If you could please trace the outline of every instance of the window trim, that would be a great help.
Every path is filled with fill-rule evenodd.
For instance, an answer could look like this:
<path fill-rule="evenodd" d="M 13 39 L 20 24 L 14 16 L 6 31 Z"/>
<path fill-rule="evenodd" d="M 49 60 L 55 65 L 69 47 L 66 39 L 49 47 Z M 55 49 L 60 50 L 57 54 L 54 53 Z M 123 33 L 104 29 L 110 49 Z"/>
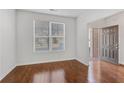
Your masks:
<path fill-rule="evenodd" d="M 48 37 L 49 39 L 49 49 L 48 50 L 36 51 L 35 44 L 36 35 L 35 34 L 35 26 L 36 20 L 33 20 L 33 51 L 34 53 L 39 52 L 55 52 L 59 51 L 57 52 L 61 51 L 65 51 L 65 24 L 60 22 L 49 21 L 49 35 L 47 36 L 39 36 L 42 37 Z M 53 23 L 58 24 L 62 24 L 63 26 L 63 36 L 52 36 L 51 25 Z M 59 38 L 63 38 L 63 45 L 64 43 L 63 48 L 62 50 L 52 50 L 52 38 L 54 37 Z"/>

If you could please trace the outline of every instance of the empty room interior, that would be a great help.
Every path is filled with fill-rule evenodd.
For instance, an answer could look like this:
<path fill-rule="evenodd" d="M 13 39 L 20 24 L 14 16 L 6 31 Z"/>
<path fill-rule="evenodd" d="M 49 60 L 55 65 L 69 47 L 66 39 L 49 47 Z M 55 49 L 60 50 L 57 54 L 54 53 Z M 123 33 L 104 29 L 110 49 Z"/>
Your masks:
<path fill-rule="evenodd" d="M 124 83 L 124 46 L 123 42 L 124 38 L 124 9 L 0 9 L 0 83 Z"/>

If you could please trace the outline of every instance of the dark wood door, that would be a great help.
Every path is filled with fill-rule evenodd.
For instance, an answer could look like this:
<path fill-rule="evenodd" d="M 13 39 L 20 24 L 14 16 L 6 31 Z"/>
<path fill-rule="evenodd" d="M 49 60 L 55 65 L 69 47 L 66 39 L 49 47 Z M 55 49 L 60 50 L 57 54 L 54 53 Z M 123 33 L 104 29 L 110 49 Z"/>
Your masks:
<path fill-rule="evenodd" d="M 98 46 L 99 43 L 98 38 L 99 34 L 98 36 L 98 30 L 99 32 L 98 28 L 93 28 L 92 33 L 92 39 L 93 43 L 92 41 L 93 49 L 92 47 L 93 51 L 93 58 L 98 58 L 99 54 L 99 44 Z"/>
<path fill-rule="evenodd" d="M 118 26 L 116 26 L 118 25 L 114 26 L 102 28 L 102 38 L 101 36 L 102 41 L 101 39 L 102 43 L 100 44 L 102 44 L 101 47 L 101 59 L 114 63 L 116 63 L 117 65 L 118 61 Z"/>

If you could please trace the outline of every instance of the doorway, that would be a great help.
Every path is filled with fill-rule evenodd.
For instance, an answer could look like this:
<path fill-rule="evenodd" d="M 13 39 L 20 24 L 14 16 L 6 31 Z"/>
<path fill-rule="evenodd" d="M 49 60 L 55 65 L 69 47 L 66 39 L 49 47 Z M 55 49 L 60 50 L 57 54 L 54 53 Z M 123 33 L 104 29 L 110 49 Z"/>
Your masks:
<path fill-rule="evenodd" d="M 114 25 L 114 26 L 105 27 L 101 28 L 92 28 L 92 31 L 91 28 L 89 32 L 90 34 L 90 45 L 91 43 L 90 47 L 91 45 L 90 50 L 90 55 L 92 55 L 91 57 L 95 59 L 97 59 L 109 62 L 116 64 L 118 64 L 118 59 L 119 55 L 118 50 L 119 46 L 118 41 L 119 43 L 118 36 L 119 38 L 118 34 L 119 32 L 118 28 L 119 29 L 118 25 Z"/>

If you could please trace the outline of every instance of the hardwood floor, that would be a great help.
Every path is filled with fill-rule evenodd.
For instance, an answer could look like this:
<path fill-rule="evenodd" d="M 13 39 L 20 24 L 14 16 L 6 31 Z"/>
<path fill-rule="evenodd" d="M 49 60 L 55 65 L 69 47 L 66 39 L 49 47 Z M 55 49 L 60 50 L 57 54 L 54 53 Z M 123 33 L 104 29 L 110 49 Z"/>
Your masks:
<path fill-rule="evenodd" d="M 124 83 L 124 66 L 110 63 L 108 62 L 103 61 L 99 61 L 95 60 L 97 61 L 91 61 L 89 67 L 89 72 L 88 70 L 89 76 L 88 82 L 97 83 Z"/>
<path fill-rule="evenodd" d="M 86 82 L 91 83 L 124 83 L 124 66 L 120 65 L 118 65 L 103 61 L 94 60 L 90 62 L 89 63 L 89 68 L 83 64 L 79 62 L 76 60 L 71 60 L 69 61 L 65 61 L 49 63 L 39 64 L 28 65 L 22 66 L 18 66 L 5 77 L 1 82 L 2 83 L 88 83 Z"/>
<path fill-rule="evenodd" d="M 70 83 L 80 83 L 87 82 L 88 67 L 79 62 L 75 60 L 69 60 L 71 61 L 66 61 L 50 63 L 38 64 L 32 65 L 18 66 L 5 77 L 1 82 L 4 83 L 67 83 L 65 82 Z"/>

